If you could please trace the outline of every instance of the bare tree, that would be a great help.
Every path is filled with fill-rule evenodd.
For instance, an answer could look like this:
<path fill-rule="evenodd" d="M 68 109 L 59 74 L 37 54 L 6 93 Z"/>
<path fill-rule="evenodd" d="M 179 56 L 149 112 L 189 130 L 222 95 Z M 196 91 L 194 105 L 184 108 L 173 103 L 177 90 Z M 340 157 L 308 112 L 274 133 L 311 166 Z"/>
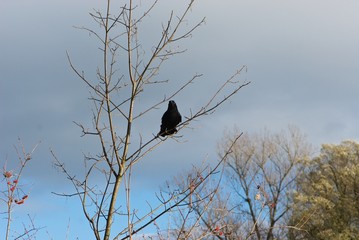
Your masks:
<path fill-rule="evenodd" d="M 170 12 L 167 21 L 161 26 L 161 34 L 148 52 L 143 50 L 145 38 L 142 42 L 139 31 L 141 25 L 158 4 L 158 0 L 154 0 L 146 9 L 141 8 L 141 4 L 131 0 L 125 2 L 113 13 L 111 0 L 107 0 L 105 13 L 98 11 L 90 14 L 92 18 L 100 27 L 99 32 L 87 27 L 80 27 L 99 39 L 102 56 L 102 64 L 97 71 L 97 75 L 94 80 L 76 67 L 68 54 L 68 58 L 71 68 L 90 90 L 93 104 L 93 126 L 86 126 L 80 123 L 76 123 L 81 129 L 84 136 L 95 136 L 101 149 L 99 153 L 85 155 L 86 172 L 83 178 L 71 173 L 52 151 L 56 164 L 65 174 L 75 188 L 75 193 L 56 193 L 63 196 L 77 196 L 81 202 L 83 212 L 90 225 L 96 239 L 130 239 L 157 219 L 181 204 L 201 185 L 202 181 L 198 181 L 179 192 L 174 192 L 166 197 L 160 196 L 158 206 L 150 206 L 149 213 L 139 216 L 131 207 L 131 188 L 132 170 L 146 155 L 172 136 L 162 139 L 156 133 L 145 140 L 145 136 L 136 137 L 133 133 L 133 129 L 138 123 L 138 118 L 145 118 L 149 112 L 156 110 L 160 105 L 172 99 L 180 92 L 187 90 L 192 83 L 199 79 L 202 75 L 195 75 L 186 81 L 175 91 L 158 98 L 156 102 L 141 111 L 137 111 L 137 100 L 147 86 L 155 84 L 163 88 L 167 82 L 156 78 L 163 63 L 169 58 L 182 52 L 173 46 L 178 42 L 189 37 L 204 21 L 204 19 L 186 29 L 182 26 L 195 1 L 190 0 L 182 13 Z M 236 79 L 246 68 L 242 67 L 221 84 L 217 91 L 209 95 L 208 100 L 197 110 L 190 110 L 190 114 L 178 126 L 179 131 L 190 124 L 194 120 L 209 114 L 219 107 L 250 82 L 241 82 Z M 205 179 L 215 172 L 209 171 L 201 177 Z M 120 193 L 124 195 L 126 199 L 119 199 Z M 118 223 L 114 228 L 115 219 Z"/>
<path fill-rule="evenodd" d="M 23 223 L 24 228 L 22 231 L 11 229 L 11 225 L 13 220 L 13 212 L 15 208 L 25 204 L 29 196 L 24 189 L 21 183 L 23 172 L 25 168 L 32 158 L 32 156 L 38 145 L 37 143 L 30 152 L 26 151 L 25 148 L 20 139 L 19 138 L 17 147 L 15 147 L 18 157 L 19 166 L 17 170 L 11 169 L 10 170 L 6 163 L 4 163 L 3 168 L 3 176 L 5 180 L 6 188 L 1 188 L 0 195 L 0 202 L 6 203 L 3 205 L 1 205 L 1 210 L 0 214 L 5 215 L 4 219 L 6 219 L 5 238 L 7 240 L 11 237 L 14 239 L 32 239 L 39 230 L 40 228 L 36 227 L 34 223 L 32 218 L 28 215 L 29 220 L 29 224 L 27 225 Z M 2 206 L 6 206 L 3 210 Z"/>
<path fill-rule="evenodd" d="M 272 134 L 266 131 L 262 134 L 249 136 L 245 135 L 234 149 L 231 159 L 228 162 L 229 172 L 231 176 L 229 180 L 234 191 L 238 202 L 237 206 L 241 216 L 251 223 L 244 230 L 247 234 L 247 239 L 252 239 L 254 234 L 256 239 L 265 239 L 269 240 L 280 237 L 283 230 L 288 228 L 286 219 L 291 208 L 292 200 L 291 196 L 296 178 L 311 154 L 311 148 L 297 128 L 289 126 L 288 131 L 277 134 Z M 224 146 L 227 144 L 224 139 Z"/>
<path fill-rule="evenodd" d="M 228 147 L 221 158 L 214 167 L 207 166 L 200 170 L 194 169 L 189 173 L 175 178 L 173 183 L 169 184 L 176 189 L 188 189 L 189 185 L 189 196 L 185 199 L 183 204 L 176 206 L 173 219 L 169 220 L 174 222 L 174 228 L 171 232 L 171 236 L 177 239 L 192 239 L 196 240 L 203 239 L 207 239 L 225 236 L 229 231 L 228 226 L 224 227 L 221 226 L 221 222 L 227 217 L 226 215 L 227 211 L 225 210 L 227 198 L 223 195 L 222 177 L 224 172 L 223 169 L 234 147 L 241 135 L 241 133 L 232 139 L 232 143 L 227 146 Z M 204 223 L 205 227 L 202 226 Z"/>
<path fill-rule="evenodd" d="M 233 141 L 239 134 L 238 130 L 225 134 L 219 145 L 219 155 L 221 159 L 225 155 L 229 157 L 225 164 L 225 177 L 222 181 L 222 188 L 217 189 L 215 199 L 208 208 L 211 209 L 204 214 L 200 214 L 205 207 L 201 204 L 194 206 L 193 210 L 201 219 L 199 228 L 203 232 L 212 232 L 211 239 L 258 239 L 265 239 L 270 240 L 283 238 L 287 230 L 295 226 L 288 226 L 292 202 L 292 196 L 295 185 L 295 180 L 309 158 L 311 153 L 311 148 L 299 130 L 293 127 L 289 127 L 288 131 L 277 134 L 272 134 L 266 131 L 261 134 L 244 134 L 233 146 Z M 228 146 L 232 146 L 229 155 Z M 212 192 L 210 186 L 207 192 Z"/>

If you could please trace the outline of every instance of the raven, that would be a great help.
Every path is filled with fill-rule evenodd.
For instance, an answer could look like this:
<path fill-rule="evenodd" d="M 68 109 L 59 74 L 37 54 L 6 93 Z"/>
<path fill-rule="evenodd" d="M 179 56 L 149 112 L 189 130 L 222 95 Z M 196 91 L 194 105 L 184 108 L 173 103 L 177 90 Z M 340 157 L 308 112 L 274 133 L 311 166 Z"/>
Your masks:
<path fill-rule="evenodd" d="M 162 118 L 162 122 L 160 132 L 157 134 L 163 137 L 169 135 L 171 135 L 177 132 L 176 126 L 180 123 L 182 119 L 177 107 L 176 103 L 172 100 L 168 102 L 168 108 L 166 112 L 163 114 Z"/>

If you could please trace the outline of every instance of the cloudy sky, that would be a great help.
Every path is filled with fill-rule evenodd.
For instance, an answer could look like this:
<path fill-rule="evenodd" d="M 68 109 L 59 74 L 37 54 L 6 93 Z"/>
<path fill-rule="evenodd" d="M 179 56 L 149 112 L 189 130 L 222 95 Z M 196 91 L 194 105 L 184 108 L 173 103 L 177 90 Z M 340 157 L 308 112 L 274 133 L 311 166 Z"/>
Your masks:
<path fill-rule="evenodd" d="M 187 80 L 196 74 L 203 74 L 202 80 L 175 99 L 182 114 L 186 116 L 208 98 L 218 84 L 225 80 L 244 64 L 248 71 L 239 76 L 241 81 L 251 81 L 250 85 L 244 88 L 220 110 L 183 130 L 183 142 L 167 141 L 159 149 L 138 165 L 135 183 L 143 194 L 142 198 L 150 199 L 164 181 L 179 173 L 216 157 L 216 146 L 224 131 L 236 127 L 245 132 L 257 132 L 265 128 L 274 132 L 285 128 L 290 124 L 298 126 L 316 148 L 323 143 L 339 143 L 343 139 L 359 139 L 359 106 L 358 102 L 359 82 L 359 2 L 354 0 L 319 0 L 315 1 L 269 0 L 197 0 L 184 26 L 189 27 L 206 16 L 206 22 L 191 37 L 179 44 L 186 52 L 170 60 L 165 64 L 160 76 L 171 81 L 165 88 L 156 89 L 139 99 L 139 106 L 145 106 L 149 102 L 160 99 L 174 87 L 170 84 Z M 49 148 L 53 149 L 73 173 L 81 172 L 83 153 L 93 150 L 93 140 L 81 137 L 81 131 L 72 121 L 90 123 L 91 104 L 88 100 L 88 90 L 70 69 L 66 56 L 67 50 L 77 66 L 90 76 L 95 74 L 100 61 L 96 38 L 72 26 L 97 27 L 88 13 L 105 7 L 103 1 L 87 0 L 52 0 L 0 0 L 0 118 L 0 164 L 16 171 L 17 156 L 14 147 L 19 136 L 28 150 L 38 142 L 42 141 L 24 173 L 25 189 L 31 195 L 26 204 L 16 208 L 14 222 L 22 222 L 23 216 L 29 213 L 34 216 L 36 225 L 46 227 L 38 233 L 39 239 L 64 239 L 68 231 L 69 239 L 88 239 L 86 231 L 77 232 L 78 227 L 86 225 L 76 200 L 59 198 L 50 192 L 72 191 L 64 176 L 55 169 Z M 149 47 L 160 29 L 158 23 L 165 22 L 171 9 L 179 13 L 188 1 L 164 0 L 144 24 L 142 35 Z M 167 105 L 163 105 L 135 129 L 148 138 L 159 131 L 159 121 Z M 169 157 L 169 153 L 177 150 L 178 155 Z M 6 183 L 2 179 L 0 189 L 4 189 Z M 146 1 L 138 1 L 141 7 Z"/>

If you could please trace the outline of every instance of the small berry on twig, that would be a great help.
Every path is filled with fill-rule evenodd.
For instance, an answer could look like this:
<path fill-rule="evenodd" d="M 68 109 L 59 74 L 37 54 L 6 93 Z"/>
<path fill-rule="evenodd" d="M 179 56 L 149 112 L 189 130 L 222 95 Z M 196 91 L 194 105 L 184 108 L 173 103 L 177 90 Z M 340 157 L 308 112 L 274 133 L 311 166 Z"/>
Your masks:
<path fill-rule="evenodd" d="M 3 174 L 5 178 L 11 178 L 13 175 L 11 171 L 5 171 Z"/>

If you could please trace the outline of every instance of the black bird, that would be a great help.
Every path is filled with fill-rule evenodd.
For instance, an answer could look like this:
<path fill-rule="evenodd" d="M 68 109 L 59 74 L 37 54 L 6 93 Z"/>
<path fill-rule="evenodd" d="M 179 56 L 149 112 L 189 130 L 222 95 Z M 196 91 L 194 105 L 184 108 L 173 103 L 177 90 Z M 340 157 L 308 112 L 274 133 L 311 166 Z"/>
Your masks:
<path fill-rule="evenodd" d="M 162 136 L 163 137 L 169 135 L 171 135 L 177 132 L 176 126 L 180 123 L 182 119 L 177 107 L 176 103 L 172 100 L 168 102 L 168 108 L 166 112 L 163 114 L 162 118 L 162 122 L 160 131 L 158 135 Z"/>

